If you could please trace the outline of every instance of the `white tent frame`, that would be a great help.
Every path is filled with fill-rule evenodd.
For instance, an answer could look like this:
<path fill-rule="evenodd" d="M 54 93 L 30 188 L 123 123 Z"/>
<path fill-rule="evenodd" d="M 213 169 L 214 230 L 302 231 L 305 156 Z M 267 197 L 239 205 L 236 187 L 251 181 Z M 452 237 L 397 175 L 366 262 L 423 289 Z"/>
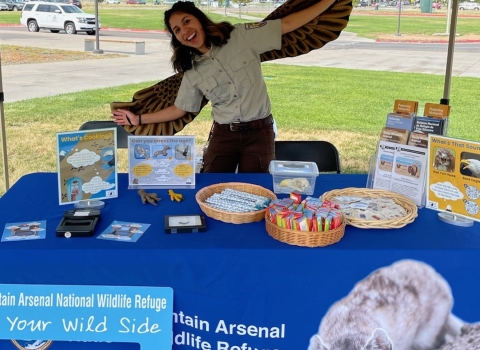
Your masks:
<path fill-rule="evenodd" d="M 455 46 L 456 30 L 458 11 L 458 0 L 452 0 L 448 4 L 452 6 L 448 9 L 448 13 L 452 12 L 450 19 L 450 27 L 449 40 L 447 52 L 446 70 L 445 75 L 444 92 L 443 97 L 439 102 L 448 106 L 450 98 L 450 90 L 452 71 L 454 50 Z M 4 173 L 5 191 L 9 190 L 9 177 L 7 155 L 6 132 L 5 128 L 4 107 L 4 95 L 2 82 L 1 55 L 0 53 L 0 121 L 2 144 L 3 166 Z M 94 1 L 97 5 L 98 1 Z"/>
<path fill-rule="evenodd" d="M 2 76 L 1 57 L 1 52 L 0 54 L 0 123 L 2 143 L 3 167 L 5 187 L 5 191 L 9 190 L 9 176 L 7 156 L 6 131 L 4 113 L 4 103 L 3 80 Z"/>

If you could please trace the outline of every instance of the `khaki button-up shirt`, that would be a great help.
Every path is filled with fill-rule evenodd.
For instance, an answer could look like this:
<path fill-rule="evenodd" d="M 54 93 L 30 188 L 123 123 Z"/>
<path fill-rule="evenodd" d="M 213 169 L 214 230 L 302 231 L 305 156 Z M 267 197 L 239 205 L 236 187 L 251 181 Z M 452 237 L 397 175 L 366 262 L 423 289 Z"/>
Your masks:
<path fill-rule="evenodd" d="M 195 112 L 199 111 L 203 96 L 209 99 L 212 105 L 212 118 L 220 124 L 226 124 L 236 121 L 250 121 L 267 117 L 271 111 L 271 106 L 261 69 L 260 53 L 281 48 L 281 20 L 274 20 L 257 23 L 237 24 L 232 32 L 227 44 L 221 47 L 214 46 L 207 54 L 196 57 L 192 69 L 185 72 L 175 104 L 178 108 L 190 112 Z"/>

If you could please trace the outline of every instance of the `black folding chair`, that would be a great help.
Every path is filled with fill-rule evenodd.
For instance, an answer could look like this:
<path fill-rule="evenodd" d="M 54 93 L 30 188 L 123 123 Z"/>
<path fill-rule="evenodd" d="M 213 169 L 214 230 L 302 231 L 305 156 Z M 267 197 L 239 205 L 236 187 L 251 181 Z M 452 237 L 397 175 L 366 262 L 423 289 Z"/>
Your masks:
<path fill-rule="evenodd" d="M 327 141 L 275 141 L 275 152 L 277 160 L 285 161 L 301 161 L 316 162 L 319 172 L 335 172 L 339 174 L 341 173 L 339 154 L 337 148 L 331 143 Z"/>
<path fill-rule="evenodd" d="M 105 129 L 106 128 L 117 128 L 117 148 L 128 148 L 128 136 L 133 134 L 126 131 L 122 126 L 118 125 L 113 121 L 88 121 L 80 126 L 79 130 Z"/>

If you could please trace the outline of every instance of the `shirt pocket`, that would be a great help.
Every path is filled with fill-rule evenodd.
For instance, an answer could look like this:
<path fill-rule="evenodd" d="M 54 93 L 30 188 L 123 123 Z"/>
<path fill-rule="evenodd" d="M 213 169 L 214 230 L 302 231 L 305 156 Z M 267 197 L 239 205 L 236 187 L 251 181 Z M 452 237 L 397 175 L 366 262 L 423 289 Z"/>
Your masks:
<path fill-rule="evenodd" d="M 250 49 L 246 49 L 238 54 L 230 63 L 231 68 L 239 78 L 239 80 L 244 87 L 250 87 L 255 81 L 255 72 L 256 62 L 254 53 Z"/>
<path fill-rule="evenodd" d="M 198 86 L 203 93 L 212 103 L 217 104 L 228 99 L 229 95 L 228 90 L 221 88 L 216 79 L 212 76 L 202 81 Z"/>

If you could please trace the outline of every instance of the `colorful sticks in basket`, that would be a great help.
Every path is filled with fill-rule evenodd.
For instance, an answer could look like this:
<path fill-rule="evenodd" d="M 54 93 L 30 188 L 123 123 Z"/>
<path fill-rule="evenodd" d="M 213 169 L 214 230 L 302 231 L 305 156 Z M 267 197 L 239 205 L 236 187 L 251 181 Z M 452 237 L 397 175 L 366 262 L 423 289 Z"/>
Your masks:
<path fill-rule="evenodd" d="M 229 212 L 244 213 L 256 211 L 264 209 L 269 205 L 270 199 L 266 197 L 253 194 L 228 188 L 226 188 L 220 192 L 222 193 L 215 193 L 206 199 L 205 203 L 212 208 Z"/>
<path fill-rule="evenodd" d="M 329 201 L 323 202 L 317 198 L 309 197 L 298 203 L 298 199 L 294 195 L 293 198 L 276 199 L 271 202 L 266 211 L 266 219 L 277 225 L 286 229 L 302 231 L 321 232 L 331 230 L 341 226 L 342 222 L 342 213 L 335 204 Z"/>

